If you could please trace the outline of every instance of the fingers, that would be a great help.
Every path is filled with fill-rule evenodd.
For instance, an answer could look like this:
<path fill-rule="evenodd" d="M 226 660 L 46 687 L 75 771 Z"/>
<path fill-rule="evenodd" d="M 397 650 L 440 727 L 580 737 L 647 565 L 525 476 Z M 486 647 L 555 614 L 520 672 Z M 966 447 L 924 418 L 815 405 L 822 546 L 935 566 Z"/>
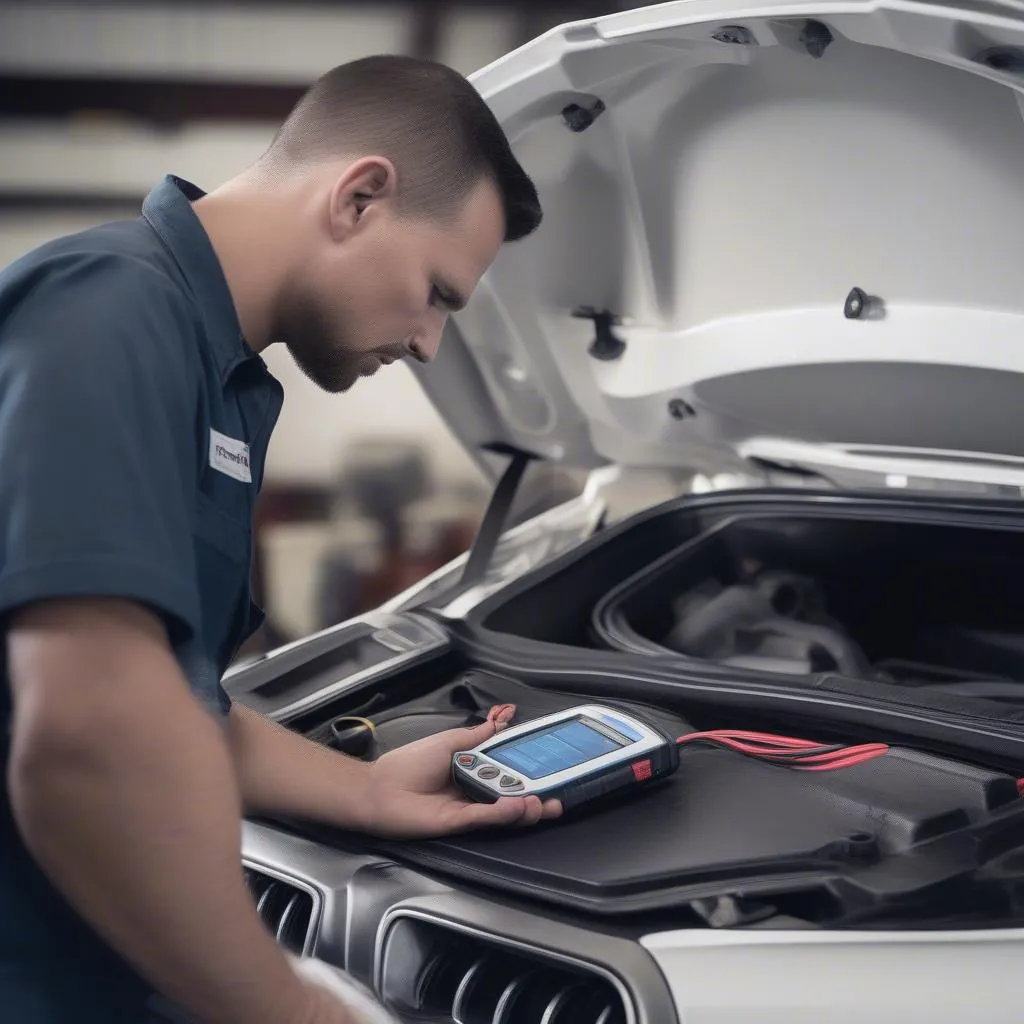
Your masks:
<path fill-rule="evenodd" d="M 537 824 L 541 819 L 543 811 L 543 806 L 541 800 L 535 796 L 522 798 L 523 810 L 518 820 L 518 824 L 526 827 Z"/>
<path fill-rule="evenodd" d="M 557 818 L 563 813 L 560 802 L 556 800 L 541 801 L 536 795 L 527 797 L 500 797 L 497 802 L 490 804 L 468 802 L 459 807 L 456 829 L 464 830 L 488 827 L 506 827 L 512 825 L 527 827 L 538 824 L 541 820 Z"/>
<path fill-rule="evenodd" d="M 463 831 L 491 827 L 505 827 L 522 822 L 526 809 L 526 798 L 501 798 L 495 803 L 464 802 L 456 805 L 451 826 L 452 831 Z"/>
<path fill-rule="evenodd" d="M 561 802 L 556 799 L 550 799 L 543 802 L 542 809 L 542 818 L 546 820 L 560 817 L 564 811 Z"/>
<path fill-rule="evenodd" d="M 525 826 L 535 825 L 542 820 L 549 820 L 561 817 L 563 810 L 561 803 L 557 799 L 542 800 L 536 796 L 521 798 L 524 806 L 518 824 Z"/>

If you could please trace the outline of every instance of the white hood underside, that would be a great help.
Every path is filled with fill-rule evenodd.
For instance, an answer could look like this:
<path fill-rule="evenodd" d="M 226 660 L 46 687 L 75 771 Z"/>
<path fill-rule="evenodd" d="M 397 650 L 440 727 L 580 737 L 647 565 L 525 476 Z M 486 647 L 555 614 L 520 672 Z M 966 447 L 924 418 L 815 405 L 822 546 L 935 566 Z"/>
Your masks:
<path fill-rule="evenodd" d="M 501 441 L 577 468 L 608 463 L 714 471 L 742 469 L 749 458 L 875 474 L 909 466 L 934 476 L 1024 487 L 1024 107 L 1024 3 L 791 2 L 744 5 L 727 0 L 686 0 L 560 28 L 480 72 L 473 80 L 502 122 L 541 195 L 546 219 L 534 237 L 506 246 L 464 312 L 452 320 L 436 364 L 419 372 L 425 388 L 469 450 Z M 620 321 L 612 331 L 626 345 L 617 359 L 589 355 L 595 325 L 572 314 L 581 306 L 611 311 Z M 571 131 L 562 113 L 568 105 L 590 109 L 598 99 L 605 106 L 587 130 Z M 855 287 L 878 300 L 860 320 L 844 316 L 844 304 Z"/>

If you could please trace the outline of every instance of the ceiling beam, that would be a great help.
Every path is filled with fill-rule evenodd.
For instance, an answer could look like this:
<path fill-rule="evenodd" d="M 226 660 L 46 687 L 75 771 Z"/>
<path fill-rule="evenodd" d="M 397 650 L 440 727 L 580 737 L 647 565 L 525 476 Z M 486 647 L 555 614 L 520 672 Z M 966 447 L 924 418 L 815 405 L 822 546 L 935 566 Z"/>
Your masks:
<path fill-rule="evenodd" d="M 78 212 L 95 213 L 101 217 L 135 216 L 139 213 L 145 197 L 143 193 L 96 191 L 88 189 L 62 190 L 52 189 L 36 190 L 0 185 L 0 214 L 13 213 L 17 214 Z"/>
<path fill-rule="evenodd" d="M 0 119 L 65 119 L 71 117 L 114 115 L 152 125 L 172 127 L 189 122 L 277 123 L 284 119 L 311 82 L 258 80 L 253 76 L 220 79 L 184 71 L 178 76 L 86 71 L 65 73 L 40 68 L 18 69 L 0 67 Z M 437 57 L 450 19 L 466 8 L 503 8 L 517 16 L 516 46 L 559 24 L 597 16 L 628 5 L 605 0 L 438 0 L 418 3 L 407 47 L 419 57 Z M 211 7 L 269 7 L 281 4 L 281 0 L 212 0 Z M 338 9 L 360 6 L 347 0 L 321 0 L 317 6 Z M 139 4 L 133 0 L 125 0 L 124 6 L 159 8 L 161 3 Z M 376 6 L 408 4 L 408 0 L 376 0 Z M 104 6 L 111 7 L 111 0 L 104 0 Z"/>
<path fill-rule="evenodd" d="M 563 6 L 556 0 L 415 0 L 417 8 L 444 7 L 453 6 L 459 8 L 501 8 L 506 10 L 531 9 L 542 11 Z M 358 9 L 379 6 L 409 6 L 411 0 L 329 0 L 297 0 L 294 6 L 301 7 L 341 10 L 348 8 Z M 203 7 L 214 9 L 233 9 L 287 8 L 293 6 L 286 0 L 205 0 Z M 77 6 L 87 7 L 91 4 L 105 7 L 164 8 L 172 5 L 169 0 L 77 0 Z M 646 6 L 662 0 L 608 0 L 599 3 L 591 2 L 587 5 L 598 14 L 606 14 L 621 10 Z M 65 0 L 32 0 L 40 6 L 67 4 Z"/>
<path fill-rule="evenodd" d="M 278 122 L 284 119 L 307 87 L 306 83 L 295 84 L 154 78 L 111 78 L 71 75 L 58 77 L 0 73 L 0 118 L 50 119 L 96 115 L 117 115 L 157 125 L 172 126 L 188 122 L 221 121 L 244 122 Z"/>

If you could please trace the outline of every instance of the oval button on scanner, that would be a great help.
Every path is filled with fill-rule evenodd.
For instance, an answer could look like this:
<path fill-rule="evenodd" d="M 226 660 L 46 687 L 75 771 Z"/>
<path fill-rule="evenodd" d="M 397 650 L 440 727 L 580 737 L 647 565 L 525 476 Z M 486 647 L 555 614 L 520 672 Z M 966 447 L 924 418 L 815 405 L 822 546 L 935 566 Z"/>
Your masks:
<path fill-rule="evenodd" d="M 505 775 L 501 779 L 499 784 L 501 788 L 510 789 L 519 788 L 523 785 L 519 780 L 509 775 Z"/>
<path fill-rule="evenodd" d="M 492 779 L 496 777 L 500 774 L 500 770 L 492 766 L 485 766 L 479 770 L 478 775 L 480 779 Z"/>
<path fill-rule="evenodd" d="M 462 754 L 457 757 L 457 762 L 461 767 L 471 768 L 476 762 L 476 757 L 471 754 Z"/>

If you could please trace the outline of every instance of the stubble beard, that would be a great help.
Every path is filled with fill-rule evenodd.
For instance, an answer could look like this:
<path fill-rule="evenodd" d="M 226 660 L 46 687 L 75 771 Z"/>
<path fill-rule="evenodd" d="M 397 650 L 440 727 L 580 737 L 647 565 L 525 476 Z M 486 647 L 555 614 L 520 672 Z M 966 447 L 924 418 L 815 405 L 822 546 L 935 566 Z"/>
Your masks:
<path fill-rule="evenodd" d="M 286 344 L 300 371 L 321 390 L 333 394 L 347 392 L 362 378 L 374 375 L 386 361 L 397 362 L 404 358 L 408 351 L 403 344 L 397 343 L 381 346 L 371 351 L 353 351 L 346 347 L 343 340 L 337 340 L 317 321 L 308 321 L 304 330 L 295 333 Z"/>
<path fill-rule="evenodd" d="M 288 343 L 287 347 L 300 371 L 318 388 L 328 393 L 342 393 L 349 390 L 362 377 L 374 372 L 368 368 L 366 357 L 353 356 L 348 353 L 314 348 L 304 344 Z"/>

